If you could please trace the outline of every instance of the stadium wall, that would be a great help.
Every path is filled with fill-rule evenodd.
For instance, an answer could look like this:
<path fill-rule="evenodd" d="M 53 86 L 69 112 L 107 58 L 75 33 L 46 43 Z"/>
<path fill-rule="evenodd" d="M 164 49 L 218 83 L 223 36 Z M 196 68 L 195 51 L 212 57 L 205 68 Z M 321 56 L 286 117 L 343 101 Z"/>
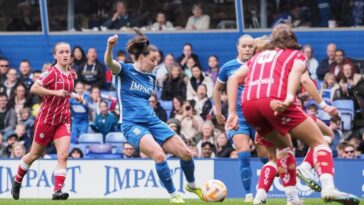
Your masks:
<path fill-rule="evenodd" d="M 5 34 L 0 36 L 0 55 L 10 59 L 11 66 L 17 68 L 20 60 L 25 58 L 30 60 L 34 70 L 40 70 L 42 65 L 46 62 L 53 62 L 52 51 L 55 42 L 64 41 L 69 42 L 71 46 L 80 45 L 86 50 L 91 47 L 95 47 L 98 51 L 99 59 L 103 61 L 103 53 L 105 49 L 106 40 L 112 33 L 107 34 L 83 33 L 47 34 L 19 35 L 15 34 Z M 209 55 L 217 55 L 220 59 L 220 65 L 236 56 L 236 50 L 235 46 L 237 38 L 244 33 L 227 31 L 225 32 L 187 33 L 167 33 L 159 34 L 153 33 L 147 34 L 150 38 L 152 43 L 160 47 L 165 53 L 173 53 L 177 58 L 181 53 L 183 44 L 189 42 L 194 46 L 194 50 L 200 57 L 201 62 L 204 68 L 207 66 L 207 59 Z M 364 53 L 362 47 L 364 44 L 364 30 L 325 30 L 323 31 L 297 31 L 297 35 L 301 44 L 311 44 L 314 49 L 316 58 L 320 60 L 326 57 L 326 45 L 332 42 L 336 43 L 338 47 L 344 49 L 349 57 L 356 58 L 364 58 Z M 126 42 L 133 34 L 120 34 L 117 49 L 125 49 Z M 269 33 L 265 32 L 246 32 L 246 34 L 250 34 L 255 37 Z"/>
<path fill-rule="evenodd" d="M 154 162 L 150 160 L 70 160 L 68 164 L 68 171 L 67 178 L 64 190 L 70 193 L 70 198 L 168 198 L 169 196 L 162 186 L 154 167 Z M 214 160 L 196 160 L 196 176 L 197 184 L 201 185 L 208 180 L 214 178 L 222 180 L 227 185 L 229 198 L 240 198 L 244 195 L 238 171 L 238 161 L 234 159 L 216 159 Z M 22 198 L 48 198 L 51 196 L 53 184 L 53 169 L 56 163 L 56 160 L 38 160 L 32 166 L 28 174 L 24 179 L 21 194 Z M 361 197 L 364 197 L 364 160 L 335 160 L 335 170 L 336 174 L 335 178 L 337 187 L 343 190 L 348 191 Z M 18 160 L 0 160 L 0 198 L 11 198 L 10 190 L 12 177 L 15 173 L 18 165 Z M 179 164 L 179 160 L 169 160 L 170 168 L 177 191 L 181 193 L 185 198 L 194 198 L 195 196 L 184 191 L 184 186 L 186 182 Z M 270 197 L 284 197 L 283 188 L 278 178 L 276 178 L 270 193 Z M 298 185 L 300 195 L 309 198 L 314 198 L 319 197 L 319 194 L 313 192 L 306 186 L 299 182 Z M 252 159 L 253 179 L 253 186 L 257 185 L 257 178 L 260 174 L 261 162 L 256 159 Z"/>

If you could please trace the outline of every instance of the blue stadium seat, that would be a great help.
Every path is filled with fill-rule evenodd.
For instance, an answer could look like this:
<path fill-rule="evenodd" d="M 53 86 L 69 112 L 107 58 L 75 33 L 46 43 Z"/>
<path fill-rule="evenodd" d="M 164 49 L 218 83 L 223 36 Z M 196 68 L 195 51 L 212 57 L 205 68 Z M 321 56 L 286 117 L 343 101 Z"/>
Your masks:
<path fill-rule="evenodd" d="M 159 101 L 161 106 L 164 108 L 167 114 L 167 119 L 169 119 L 170 115 L 171 110 L 172 112 L 173 106 L 173 101 L 161 101 L 163 100 Z"/>
<path fill-rule="evenodd" d="M 321 109 L 320 110 L 319 108 L 318 113 L 316 117 L 320 119 L 322 121 L 327 125 L 331 124 L 330 123 L 331 116 L 327 113 Z"/>
<path fill-rule="evenodd" d="M 88 154 L 112 154 L 112 145 L 108 144 L 93 144 L 89 146 L 89 150 Z"/>
<path fill-rule="evenodd" d="M 352 99 L 351 101 L 350 99 L 348 100 L 336 100 L 333 102 L 333 106 L 334 106 L 338 109 L 341 114 L 349 114 L 351 115 L 351 119 L 353 120 L 355 115 L 354 107 L 354 103 Z"/>
<path fill-rule="evenodd" d="M 112 144 L 118 144 L 125 143 L 127 141 L 122 132 L 111 132 L 107 134 L 105 139 L 105 143 Z"/>
<path fill-rule="evenodd" d="M 121 154 L 91 154 L 88 156 L 92 159 L 120 159 L 124 156 Z"/>
<path fill-rule="evenodd" d="M 112 153 L 115 154 L 123 154 L 123 145 L 113 145 L 112 149 Z"/>
<path fill-rule="evenodd" d="M 345 131 L 351 131 L 353 124 L 353 122 L 352 115 L 351 115 L 347 113 L 341 113 L 340 116 L 342 120 L 342 130 Z"/>
<path fill-rule="evenodd" d="M 330 89 L 324 89 L 322 93 L 322 98 L 326 101 L 330 101 L 331 99 L 331 94 L 332 94 Z"/>
<path fill-rule="evenodd" d="M 103 144 L 103 138 L 102 134 L 98 133 L 83 133 L 85 134 L 81 134 L 81 136 L 79 138 L 79 144 Z"/>
<path fill-rule="evenodd" d="M 69 152 L 68 150 L 69 154 L 71 152 L 73 148 L 77 148 L 81 149 L 81 152 L 82 150 L 84 156 L 86 155 L 88 151 L 88 147 L 84 144 L 73 144 L 71 143 L 69 148 Z"/>
<path fill-rule="evenodd" d="M 111 96 L 114 98 L 118 97 L 117 96 L 117 95 L 116 91 L 111 91 L 101 90 L 101 93 L 100 94 L 102 98 L 108 99 L 110 95 Z"/>

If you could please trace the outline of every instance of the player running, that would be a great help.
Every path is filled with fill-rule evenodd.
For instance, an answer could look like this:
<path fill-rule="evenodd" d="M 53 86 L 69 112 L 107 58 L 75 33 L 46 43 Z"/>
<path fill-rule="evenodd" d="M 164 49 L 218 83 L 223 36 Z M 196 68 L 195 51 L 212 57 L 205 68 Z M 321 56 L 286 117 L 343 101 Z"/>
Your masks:
<path fill-rule="evenodd" d="M 185 187 L 187 191 L 195 193 L 199 198 L 203 200 L 202 190 L 196 186 L 194 174 L 195 167 L 191 152 L 179 136 L 167 125 L 156 116 L 148 101 L 155 87 L 155 75 L 151 73 L 157 64 L 157 58 L 158 52 L 157 48 L 149 44 L 148 38 L 135 29 L 137 36 L 130 40 L 127 45 L 128 53 L 134 56 L 134 64 L 126 64 L 115 61 L 112 57 L 112 49 L 116 44 L 118 39 L 117 35 L 111 36 L 108 40 L 105 55 L 105 64 L 111 68 L 113 74 L 117 76 L 116 83 L 119 105 L 122 111 L 120 115 L 121 128 L 124 135 L 128 141 L 134 148 L 138 149 L 156 162 L 155 166 L 159 177 L 171 197 L 170 203 L 185 203 L 181 196 L 177 192 L 173 183 L 170 170 L 166 160 L 165 152 L 170 153 L 180 158 L 180 164 L 188 183 Z"/>
<path fill-rule="evenodd" d="M 56 61 L 50 69 L 44 73 L 41 79 L 36 81 L 31 88 L 31 93 L 38 95 L 43 96 L 43 100 L 41 106 L 40 111 L 35 120 L 35 125 L 34 138 L 30 152 L 22 158 L 13 182 L 11 192 L 12 196 L 15 200 L 19 199 L 21 185 L 23 178 L 29 169 L 32 163 L 37 159 L 41 157 L 49 143 L 54 141 L 57 152 L 57 161 L 56 168 L 54 172 L 54 192 L 52 198 L 54 200 L 66 200 L 70 195 L 61 191 L 67 174 L 66 168 L 67 164 L 68 153 L 70 142 L 70 107 L 69 100 L 71 96 L 81 102 L 83 98 L 72 92 L 74 89 L 74 81 L 77 77 L 75 71 L 69 67 L 69 61 L 71 57 L 70 52 L 70 44 L 61 42 L 56 44 L 53 50 L 53 54 Z"/>

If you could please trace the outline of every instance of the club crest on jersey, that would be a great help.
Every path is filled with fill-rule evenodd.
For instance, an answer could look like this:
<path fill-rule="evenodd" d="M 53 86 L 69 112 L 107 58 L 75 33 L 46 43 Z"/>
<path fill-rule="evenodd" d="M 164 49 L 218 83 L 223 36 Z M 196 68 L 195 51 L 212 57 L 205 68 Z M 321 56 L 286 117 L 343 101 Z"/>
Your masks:
<path fill-rule="evenodd" d="M 43 139 L 45 135 L 43 134 L 45 133 L 41 133 L 39 137 L 42 139 Z"/>
<path fill-rule="evenodd" d="M 149 83 L 153 85 L 154 84 L 154 80 L 151 76 L 147 76 L 149 77 Z"/>
<path fill-rule="evenodd" d="M 137 128 L 134 128 L 133 131 L 134 134 L 138 136 L 141 134 L 141 130 Z"/>

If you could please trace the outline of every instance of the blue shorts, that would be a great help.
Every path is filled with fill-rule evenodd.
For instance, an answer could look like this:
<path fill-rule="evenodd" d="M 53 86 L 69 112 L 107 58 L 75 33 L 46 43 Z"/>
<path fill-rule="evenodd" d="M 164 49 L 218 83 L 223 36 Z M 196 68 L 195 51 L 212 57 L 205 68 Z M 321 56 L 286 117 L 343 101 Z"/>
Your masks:
<path fill-rule="evenodd" d="M 233 145 L 233 138 L 234 136 L 239 134 L 243 134 L 249 136 L 254 142 L 255 136 L 255 129 L 251 126 L 245 121 L 240 121 L 239 119 L 239 126 L 237 130 L 230 130 L 228 134 L 228 139 Z"/>
<path fill-rule="evenodd" d="M 158 118 L 154 118 L 149 121 L 150 122 L 144 123 L 123 122 L 121 126 L 121 129 L 129 144 L 130 143 L 135 149 L 139 149 L 139 143 L 142 137 L 148 134 L 152 135 L 156 142 L 162 146 L 163 143 L 168 139 L 176 134 L 169 126 Z"/>

